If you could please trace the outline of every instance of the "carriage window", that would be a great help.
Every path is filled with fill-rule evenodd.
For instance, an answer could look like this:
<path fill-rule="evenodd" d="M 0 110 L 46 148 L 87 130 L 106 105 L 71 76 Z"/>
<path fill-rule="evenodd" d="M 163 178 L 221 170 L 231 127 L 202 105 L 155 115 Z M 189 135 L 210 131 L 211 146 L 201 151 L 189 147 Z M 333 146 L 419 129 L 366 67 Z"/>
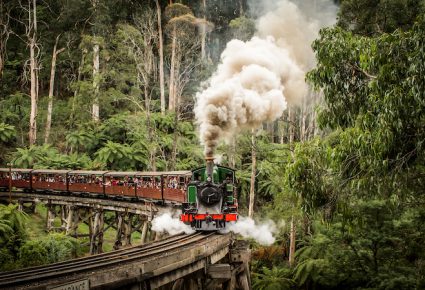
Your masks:
<path fill-rule="evenodd" d="M 137 178 L 136 178 L 132 176 L 107 176 L 105 179 L 105 185 L 108 186 L 133 186 L 138 182 Z"/>

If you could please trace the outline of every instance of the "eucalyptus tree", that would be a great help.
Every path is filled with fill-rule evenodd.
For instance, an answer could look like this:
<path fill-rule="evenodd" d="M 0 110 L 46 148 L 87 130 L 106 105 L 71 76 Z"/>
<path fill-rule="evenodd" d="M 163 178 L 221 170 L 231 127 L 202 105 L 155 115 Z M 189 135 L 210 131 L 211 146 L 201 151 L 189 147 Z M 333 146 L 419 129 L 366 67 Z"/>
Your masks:
<path fill-rule="evenodd" d="M 35 0 L 30 0 L 25 3 L 20 0 L 19 3 L 19 7 L 25 15 L 28 15 L 24 21 L 20 21 L 25 27 L 25 35 L 27 44 L 29 48 L 29 59 L 30 81 L 30 87 L 31 109 L 29 124 L 29 145 L 33 145 L 36 143 L 37 133 L 37 121 L 36 123 L 38 106 L 39 86 L 39 67 L 40 45 L 38 44 L 37 23 L 37 5 Z"/>
<path fill-rule="evenodd" d="M 166 105 L 165 96 L 165 89 L 164 68 L 164 50 L 163 45 L 164 47 L 163 35 L 161 11 L 161 7 L 159 1 L 155 0 L 156 8 L 157 19 L 158 33 L 158 41 L 159 69 L 160 90 L 160 94 L 161 114 L 165 114 Z"/>
<path fill-rule="evenodd" d="M 183 89 L 193 68 L 193 55 L 190 55 L 200 47 L 196 37 L 196 27 L 195 25 L 196 19 L 189 7 L 179 3 L 175 3 L 166 7 L 165 16 L 167 20 L 166 31 L 171 39 L 170 73 L 169 80 L 169 96 L 168 109 L 171 111 L 176 111 L 179 106 L 180 97 Z M 192 65 L 188 63 L 184 64 L 182 63 L 183 59 L 187 59 Z"/>

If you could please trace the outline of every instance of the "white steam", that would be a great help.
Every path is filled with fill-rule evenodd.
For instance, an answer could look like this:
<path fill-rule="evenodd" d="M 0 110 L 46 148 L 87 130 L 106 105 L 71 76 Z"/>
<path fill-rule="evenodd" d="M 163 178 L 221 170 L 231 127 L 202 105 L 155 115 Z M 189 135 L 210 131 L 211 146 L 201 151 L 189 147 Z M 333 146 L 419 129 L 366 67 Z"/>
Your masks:
<path fill-rule="evenodd" d="M 245 238 L 250 238 L 256 240 L 259 244 L 264 245 L 272 245 L 275 241 L 275 237 L 272 235 L 278 230 L 273 222 L 274 221 L 268 221 L 260 224 L 256 224 L 252 218 L 239 216 L 239 218 L 237 222 L 226 225 L 226 231 L 231 231 L 237 234 L 239 234 Z"/>
<path fill-rule="evenodd" d="M 199 125 L 201 142 L 204 146 L 206 156 L 212 156 L 219 142 L 223 139 L 228 140 L 241 130 L 256 128 L 265 122 L 271 122 L 280 117 L 288 104 L 299 104 L 303 98 L 307 95 L 308 87 L 305 82 L 305 74 L 314 64 L 314 55 L 310 45 L 317 36 L 320 26 L 319 22 L 306 17 L 295 4 L 287 0 L 281 0 L 273 10 L 257 20 L 257 33 L 252 39 L 246 42 L 238 40 L 231 40 L 227 45 L 221 56 L 221 62 L 218 66 L 217 70 L 208 82 L 208 87 L 196 95 L 195 115 Z"/>
<path fill-rule="evenodd" d="M 194 231 L 190 226 L 185 224 L 179 220 L 179 218 L 175 216 L 174 217 L 172 213 L 168 212 L 165 213 L 155 217 L 152 221 L 152 225 L 151 229 L 156 232 L 160 232 L 162 233 L 166 232 L 171 235 L 173 235 L 183 233 L 189 234 L 194 233 Z"/>

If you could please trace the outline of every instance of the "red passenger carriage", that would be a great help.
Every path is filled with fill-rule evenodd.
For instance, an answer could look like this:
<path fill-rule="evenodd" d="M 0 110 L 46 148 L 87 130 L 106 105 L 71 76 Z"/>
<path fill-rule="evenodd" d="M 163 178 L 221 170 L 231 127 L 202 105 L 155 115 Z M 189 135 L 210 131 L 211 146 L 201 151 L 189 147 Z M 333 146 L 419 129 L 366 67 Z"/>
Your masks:
<path fill-rule="evenodd" d="M 63 170 L 41 169 L 34 170 L 30 171 L 32 183 L 32 189 L 35 191 L 40 191 L 63 192 L 67 192 L 67 174 L 70 170 Z"/>
<path fill-rule="evenodd" d="M 31 169 L 0 168 L 0 190 L 8 190 L 10 181 L 12 184 L 12 188 L 25 191 L 46 192 L 60 194 L 93 195 L 102 196 L 106 198 L 116 198 L 136 200 L 137 199 L 147 199 L 153 201 L 157 201 L 186 202 L 186 189 L 191 177 L 191 171 L 157 172 L 120 172 L 71 170 Z M 11 179 L 9 176 L 11 171 Z"/>
<path fill-rule="evenodd" d="M 76 171 L 71 171 L 67 173 L 68 187 L 68 191 L 76 194 L 81 193 L 88 193 L 102 195 L 104 194 L 104 175 L 108 171 L 90 171 L 74 170 Z"/>

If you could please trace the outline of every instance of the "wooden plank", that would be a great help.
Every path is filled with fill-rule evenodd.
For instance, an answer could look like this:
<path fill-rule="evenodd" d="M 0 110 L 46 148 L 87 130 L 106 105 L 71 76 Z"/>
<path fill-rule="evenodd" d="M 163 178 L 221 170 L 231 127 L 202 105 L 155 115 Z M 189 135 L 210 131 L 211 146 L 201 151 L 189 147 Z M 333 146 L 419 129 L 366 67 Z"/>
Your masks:
<path fill-rule="evenodd" d="M 231 266 L 230 264 L 211 264 L 213 265 L 209 265 L 207 269 L 207 275 L 212 279 L 231 279 L 232 275 L 232 271 Z"/>

